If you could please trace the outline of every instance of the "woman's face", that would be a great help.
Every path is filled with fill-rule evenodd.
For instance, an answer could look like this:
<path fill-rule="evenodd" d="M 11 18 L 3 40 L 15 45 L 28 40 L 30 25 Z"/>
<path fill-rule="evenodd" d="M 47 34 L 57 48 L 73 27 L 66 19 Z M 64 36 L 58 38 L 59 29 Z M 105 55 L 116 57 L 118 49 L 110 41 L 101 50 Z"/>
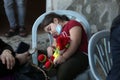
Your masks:
<path fill-rule="evenodd" d="M 57 36 L 58 35 L 58 31 L 57 33 L 56 28 L 57 24 L 55 23 L 51 23 L 44 28 L 45 32 L 49 33 L 53 36 Z"/>

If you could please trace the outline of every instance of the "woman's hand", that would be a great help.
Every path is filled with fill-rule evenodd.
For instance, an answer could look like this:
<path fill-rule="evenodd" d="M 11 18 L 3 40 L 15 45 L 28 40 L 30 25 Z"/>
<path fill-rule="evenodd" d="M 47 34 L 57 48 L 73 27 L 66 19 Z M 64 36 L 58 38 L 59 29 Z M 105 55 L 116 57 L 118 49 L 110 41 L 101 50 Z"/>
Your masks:
<path fill-rule="evenodd" d="M 61 64 L 67 60 L 61 55 L 56 59 L 54 60 L 54 64 L 57 65 L 57 64 Z"/>
<path fill-rule="evenodd" d="M 13 53 L 9 50 L 8 49 L 4 50 L 0 56 L 0 61 L 1 59 L 2 63 L 7 65 L 7 69 L 12 69 L 15 64 L 15 59 L 11 53 Z"/>
<path fill-rule="evenodd" d="M 47 49 L 47 51 L 48 57 L 52 56 L 54 51 L 54 48 L 51 46 L 50 45 Z"/>

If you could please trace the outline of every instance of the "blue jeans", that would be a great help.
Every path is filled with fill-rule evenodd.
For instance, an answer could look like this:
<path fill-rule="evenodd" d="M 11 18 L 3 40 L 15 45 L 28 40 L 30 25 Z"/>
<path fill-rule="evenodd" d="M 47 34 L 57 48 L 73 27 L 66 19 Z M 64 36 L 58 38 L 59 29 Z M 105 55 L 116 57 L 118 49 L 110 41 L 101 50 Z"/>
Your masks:
<path fill-rule="evenodd" d="M 27 0 L 3 0 L 4 2 L 4 6 L 6 14 L 7 17 L 10 25 L 10 28 L 15 28 L 17 26 L 21 26 L 21 27 L 25 25 L 25 18 L 26 10 L 25 5 L 26 7 L 25 2 Z M 15 13 L 16 13 L 18 14 L 16 15 Z M 14 11 L 18 11 L 16 12 Z M 17 18 L 15 17 L 17 16 Z M 15 9 L 16 9 L 17 10 L 15 10 Z"/>

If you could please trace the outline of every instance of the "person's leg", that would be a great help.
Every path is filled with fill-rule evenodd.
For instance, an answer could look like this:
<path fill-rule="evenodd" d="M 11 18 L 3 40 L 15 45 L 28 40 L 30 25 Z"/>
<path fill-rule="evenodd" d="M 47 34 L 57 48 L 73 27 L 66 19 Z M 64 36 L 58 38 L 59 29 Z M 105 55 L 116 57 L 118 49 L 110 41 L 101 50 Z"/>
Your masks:
<path fill-rule="evenodd" d="M 10 28 L 8 32 L 6 33 L 5 34 L 6 37 L 11 37 L 17 34 L 17 32 L 16 28 L 17 24 L 15 16 L 15 12 L 14 7 L 15 3 L 14 5 L 14 0 L 3 0 L 4 2 L 4 6 L 6 14 L 7 17 L 10 25 Z"/>
<path fill-rule="evenodd" d="M 16 2 L 17 7 L 18 19 L 19 32 L 20 34 L 19 35 L 23 37 L 26 36 L 25 26 L 25 22 L 26 8 L 26 0 L 15 0 Z"/>
<path fill-rule="evenodd" d="M 59 66 L 57 73 L 57 80 L 72 80 L 79 74 L 83 72 L 87 69 L 88 65 L 88 59 L 87 55 L 86 55 L 82 53 L 76 53 L 76 54 L 64 63 Z"/>
<path fill-rule="evenodd" d="M 17 26 L 15 17 L 14 6 L 14 1 L 12 0 L 3 0 L 4 2 L 4 6 L 6 14 L 7 17 L 10 25 L 10 28 L 15 28 Z"/>
<path fill-rule="evenodd" d="M 26 11 L 26 7 L 25 3 L 26 5 L 26 0 L 15 0 L 17 8 L 16 6 L 17 10 L 18 16 L 18 24 L 20 27 L 24 27 L 25 25 L 25 17 Z"/>

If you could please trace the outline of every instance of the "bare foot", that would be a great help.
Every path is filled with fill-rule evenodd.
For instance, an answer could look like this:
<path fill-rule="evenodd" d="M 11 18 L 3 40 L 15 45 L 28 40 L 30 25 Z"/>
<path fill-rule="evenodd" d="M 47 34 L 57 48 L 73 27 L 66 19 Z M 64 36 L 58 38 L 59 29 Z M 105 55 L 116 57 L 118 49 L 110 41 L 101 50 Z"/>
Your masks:
<path fill-rule="evenodd" d="M 24 64 L 30 60 L 30 56 L 28 52 L 23 52 L 25 53 L 17 54 L 16 53 L 16 58 L 19 60 L 20 64 Z"/>

